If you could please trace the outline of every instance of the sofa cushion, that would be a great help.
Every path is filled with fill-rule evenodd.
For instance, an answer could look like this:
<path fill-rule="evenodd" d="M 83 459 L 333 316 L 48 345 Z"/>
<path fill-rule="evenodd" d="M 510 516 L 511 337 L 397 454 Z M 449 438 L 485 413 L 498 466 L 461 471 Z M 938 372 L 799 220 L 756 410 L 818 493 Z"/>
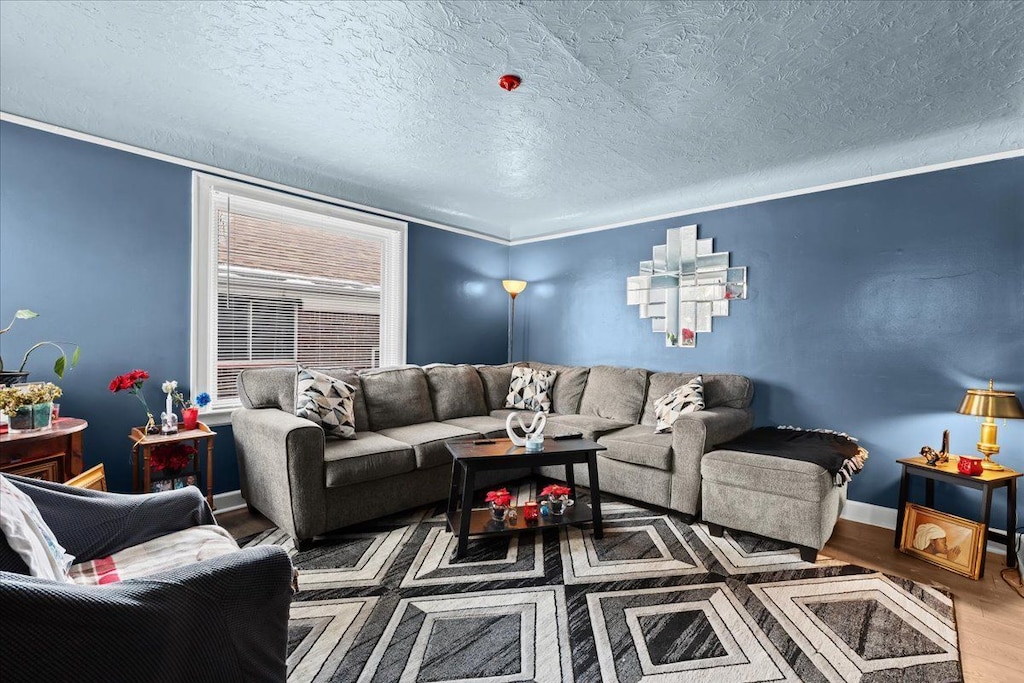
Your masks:
<path fill-rule="evenodd" d="M 353 388 L 353 406 L 356 432 L 370 430 L 369 421 L 361 379 L 358 371 L 345 367 L 333 366 L 335 367 L 313 368 L 324 374 L 344 382 Z"/>
<path fill-rule="evenodd" d="M 480 416 L 469 416 L 447 420 L 443 423 L 450 425 L 473 431 L 488 437 L 506 437 L 505 420 L 485 415 Z"/>
<path fill-rule="evenodd" d="M 433 421 L 434 418 L 426 376 L 421 367 L 404 367 L 364 371 L 360 373 L 368 414 L 370 430 L 379 432 L 385 429 Z"/>
<path fill-rule="evenodd" d="M 673 425 L 680 415 L 698 411 L 704 408 L 702 377 L 698 376 L 674 389 L 664 396 L 655 399 L 654 404 L 656 419 L 656 425 L 655 432 L 660 433 L 666 433 L 671 431 Z"/>
<path fill-rule="evenodd" d="M 714 450 L 705 454 L 701 461 L 701 474 L 703 479 L 722 484 L 736 490 L 744 490 L 760 492 L 817 503 L 826 497 L 834 487 L 831 475 L 823 468 L 813 463 L 786 459 L 766 455 L 726 450 Z"/>
<path fill-rule="evenodd" d="M 744 408 L 750 405 L 753 389 L 751 380 L 744 376 L 732 374 L 723 374 L 658 372 L 650 375 L 647 399 L 641 423 L 653 425 L 657 423 L 653 404 L 656 399 L 667 394 L 677 387 L 688 382 L 699 375 L 703 378 L 705 409 L 719 407 Z"/>
<path fill-rule="evenodd" d="M 599 454 L 600 456 L 632 464 L 668 471 L 672 470 L 672 450 L 673 438 L 671 433 L 657 433 L 648 425 L 634 425 L 604 435 L 598 439 L 599 443 L 606 446 L 607 450 Z"/>
<path fill-rule="evenodd" d="M 103 585 L 133 579 L 140 579 L 190 564 L 239 551 L 239 545 L 224 528 L 216 525 L 198 525 L 164 535 L 117 552 L 110 556 L 76 564 L 71 567 L 70 580 L 79 585 Z"/>
<path fill-rule="evenodd" d="M 601 435 L 630 426 L 631 423 L 586 415 L 549 415 L 545 429 L 545 434 L 551 436 L 576 432 L 582 432 L 583 438 L 596 441 Z"/>
<path fill-rule="evenodd" d="M 445 445 L 446 440 L 459 438 L 478 437 L 482 435 L 478 432 L 449 424 L 431 421 L 422 423 L 381 430 L 381 434 L 395 440 L 400 441 L 413 447 L 417 469 L 425 469 L 451 463 L 451 456 Z"/>
<path fill-rule="evenodd" d="M 277 408 L 289 413 L 295 414 L 296 369 L 292 366 L 272 368 L 254 368 L 241 371 L 236 381 L 238 392 L 243 406 L 247 408 Z M 354 388 L 353 403 L 356 431 L 369 429 L 369 425 L 361 381 L 356 371 L 345 367 L 317 367 L 312 369 L 342 381 Z"/>
<path fill-rule="evenodd" d="M 291 414 L 295 414 L 295 390 L 296 368 L 292 366 L 269 368 L 254 368 L 243 370 L 236 377 L 236 386 L 243 408 L 278 408 Z"/>
<path fill-rule="evenodd" d="M 424 368 L 432 402 L 435 419 L 441 421 L 470 416 L 486 416 L 487 410 L 483 384 L 476 369 L 469 365 L 438 365 L 429 365 Z"/>
<path fill-rule="evenodd" d="M 512 370 L 509 388 L 504 407 L 530 411 L 551 412 L 550 392 L 553 386 L 556 375 L 555 371 L 534 369 L 516 365 Z"/>
<path fill-rule="evenodd" d="M 354 396 L 355 388 L 342 381 L 308 368 L 299 368 L 296 380 L 296 415 L 315 423 L 323 428 L 325 436 L 346 439 L 355 439 Z"/>
<path fill-rule="evenodd" d="M 485 399 L 488 410 L 494 410 L 504 408 L 511 380 L 512 367 L 517 366 L 529 367 L 529 363 L 518 362 L 499 365 L 480 365 L 476 367 L 485 391 Z"/>
<path fill-rule="evenodd" d="M 640 368 L 624 368 L 608 366 L 595 366 L 590 370 L 578 413 L 623 422 L 631 425 L 639 423 L 643 408 L 646 394 L 648 371 Z"/>
<path fill-rule="evenodd" d="M 407 444 L 373 432 L 357 432 L 355 440 L 326 442 L 324 447 L 325 477 L 326 487 L 334 487 L 343 486 L 381 479 L 412 471 L 415 467 L 415 460 L 412 448 Z"/>
<path fill-rule="evenodd" d="M 551 391 L 551 411 L 558 413 L 578 413 L 580 403 L 590 370 L 589 367 L 562 366 L 543 363 L 531 363 L 532 368 L 555 371 L 556 375 Z"/>

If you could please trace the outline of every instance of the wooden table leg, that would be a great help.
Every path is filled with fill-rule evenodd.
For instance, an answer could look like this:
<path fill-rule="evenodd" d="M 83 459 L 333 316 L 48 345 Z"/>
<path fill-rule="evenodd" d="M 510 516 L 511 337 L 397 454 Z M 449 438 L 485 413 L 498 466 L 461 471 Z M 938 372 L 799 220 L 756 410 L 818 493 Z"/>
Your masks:
<path fill-rule="evenodd" d="M 456 558 L 461 558 L 465 556 L 468 546 L 468 541 L 472 512 L 472 502 L 474 490 L 474 473 L 472 467 L 468 464 L 464 462 L 462 504 L 459 529 L 456 552 Z"/>
<path fill-rule="evenodd" d="M 565 479 L 567 487 L 573 490 L 573 495 L 575 495 L 574 465 L 575 464 L 570 463 L 565 465 Z"/>
<path fill-rule="evenodd" d="M 207 500 L 212 510 L 214 508 L 213 497 L 213 473 L 214 451 L 214 443 L 212 438 L 207 438 L 207 457 L 206 478 Z"/>
<path fill-rule="evenodd" d="M 897 507 L 897 519 L 895 532 L 894 547 L 899 548 L 901 543 L 903 529 L 905 510 L 905 506 L 907 502 L 909 485 L 909 475 L 905 464 L 902 469 L 898 506 Z"/>
<path fill-rule="evenodd" d="M 132 449 L 131 461 L 132 467 L 132 473 L 133 493 L 140 493 L 139 478 L 139 447 L 136 443 Z"/>
<path fill-rule="evenodd" d="M 992 493 L 992 488 L 986 485 L 982 491 L 981 508 L 984 540 L 979 577 L 984 576 L 987 554 L 988 535 L 990 520 Z"/>
<path fill-rule="evenodd" d="M 588 453 L 587 461 L 589 474 L 592 512 L 592 517 L 594 529 L 594 538 L 599 539 L 603 538 L 603 522 L 601 509 L 600 490 L 598 473 L 597 458 L 596 452 L 592 451 Z"/>
<path fill-rule="evenodd" d="M 1013 568 L 1017 566 L 1017 558 L 1014 549 L 1016 534 L 1016 477 L 1008 481 L 1007 488 L 1007 515 L 1006 538 L 1007 566 Z"/>
<path fill-rule="evenodd" d="M 151 477 L 150 454 L 150 450 L 148 446 L 141 446 L 142 460 L 142 468 L 143 488 L 142 493 L 147 494 L 151 492 Z"/>
<path fill-rule="evenodd" d="M 451 520 L 452 515 L 456 512 L 459 498 L 459 471 L 460 465 L 459 461 L 453 458 L 447 509 L 446 522 L 446 530 L 449 532 L 453 531 Z"/>

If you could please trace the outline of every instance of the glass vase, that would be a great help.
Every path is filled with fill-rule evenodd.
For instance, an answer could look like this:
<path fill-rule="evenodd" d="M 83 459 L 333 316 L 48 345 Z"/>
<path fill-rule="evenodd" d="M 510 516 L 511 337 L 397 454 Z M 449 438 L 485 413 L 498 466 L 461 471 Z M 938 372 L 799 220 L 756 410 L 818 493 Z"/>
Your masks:
<path fill-rule="evenodd" d="M 505 522 L 509 507 L 492 503 L 490 504 L 492 519 L 497 522 Z"/>
<path fill-rule="evenodd" d="M 193 430 L 197 429 L 198 423 L 199 409 L 194 407 L 192 408 L 184 408 L 182 411 L 182 426 L 184 430 Z"/>
<path fill-rule="evenodd" d="M 552 497 L 549 500 L 550 513 L 555 516 L 560 516 L 564 514 L 569 504 L 567 495 L 560 495 L 562 496 Z"/>
<path fill-rule="evenodd" d="M 21 406 L 12 414 L 8 415 L 9 426 L 10 432 L 32 431 L 50 427 L 52 418 L 52 402 Z"/>

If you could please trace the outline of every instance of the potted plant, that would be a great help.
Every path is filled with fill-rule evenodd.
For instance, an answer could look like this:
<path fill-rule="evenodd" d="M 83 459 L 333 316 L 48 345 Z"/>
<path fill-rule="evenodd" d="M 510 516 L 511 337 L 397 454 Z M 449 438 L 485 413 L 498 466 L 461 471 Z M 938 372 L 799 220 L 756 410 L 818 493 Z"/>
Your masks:
<path fill-rule="evenodd" d="M 165 385 L 170 385 L 172 400 L 181 407 L 183 426 L 184 430 L 189 430 L 196 429 L 198 425 L 199 410 L 208 405 L 211 401 L 211 397 L 206 391 L 199 394 L 192 399 L 185 399 L 183 393 L 177 390 L 177 381 L 165 382 Z"/>
<path fill-rule="evenodd" d="M 80 350 L 78 346 L 68 342 L 40 341 L 29 348 L 25 353 L 17 371 L 6 371 L 2 356 L 0 356 L 0 386 L 7 386 L 19 382 L 24 382 L 29 373 L 24 370 L 31 354 L 37 349 L 44 346 L 52 346 L 58 350 L 59 354 L 54 363 L 54 373 L 61 379 L 66 369 L 75 367 L 79 361 Z M 10 331 L 17 319 L 31 319 L 39 316 L 36 312 L 27 309 L 18 309 L 9 325 L 0 330 L 0 335 Z M 68 356 L 63 345 L 75 347 L 70 357 L 70 367 Z"/>
<path fill-rule="evenodd" d="M 51 383 L 36 383 L 16 386 L 5 386 L 0 389 L 0 411 L 7 415 L 11 432 L 36 430 L 49 427 L 51 423 L 53 400 L 62 395 L 61 388 Z"/>

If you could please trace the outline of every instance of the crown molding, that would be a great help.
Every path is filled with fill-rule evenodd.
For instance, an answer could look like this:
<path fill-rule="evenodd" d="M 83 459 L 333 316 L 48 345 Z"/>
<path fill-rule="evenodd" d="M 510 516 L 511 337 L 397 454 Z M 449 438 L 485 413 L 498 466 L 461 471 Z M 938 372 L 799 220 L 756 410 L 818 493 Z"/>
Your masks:
<path fill-rule="evenodd" d="M 412 216 L 373 207 L 232 171 L 187 159 L 112 140 L 5 112 L 0 110 L 0 120 L 22 126 L 146 157 L 214 175 L 280 191 L 344 208 L 354 209 L 362 212 L 419 224 L 458 234 L 508 246 L 509 240 Z"/>
<path fill-rule="evenodd" d="M 1024 156 L 1024 148 L 933 164 L 787 191 L 633 219 L 593 227 L 562 231 L 533 237 L 511 240 L 382 209 L 266 180 L 178 157 L 115 141 L 9 113 L 0 111 L 0 120 L 74 139 L 178 165 L 219 176 L 289 193 L 342 207 L 428 226 L 457 234 L 511 247 L 603 231 L 666 219 L 683 217 L 706 212 L 838 189 Z"/>
<path fill-rule="evenodd" d="M 594 227 L 564 231 L 527 238 L 510 240 L 511 247 L 569 237 L 672 218 L 678 218 L 706 212 L 781 199 L 894 179 L 1024 156 L 1024 149 L 1016 149 L 1008 151 L 972 157 L 868 176 L 744 199 L 693 208 L 636 219 L 632 219 Z"/>

